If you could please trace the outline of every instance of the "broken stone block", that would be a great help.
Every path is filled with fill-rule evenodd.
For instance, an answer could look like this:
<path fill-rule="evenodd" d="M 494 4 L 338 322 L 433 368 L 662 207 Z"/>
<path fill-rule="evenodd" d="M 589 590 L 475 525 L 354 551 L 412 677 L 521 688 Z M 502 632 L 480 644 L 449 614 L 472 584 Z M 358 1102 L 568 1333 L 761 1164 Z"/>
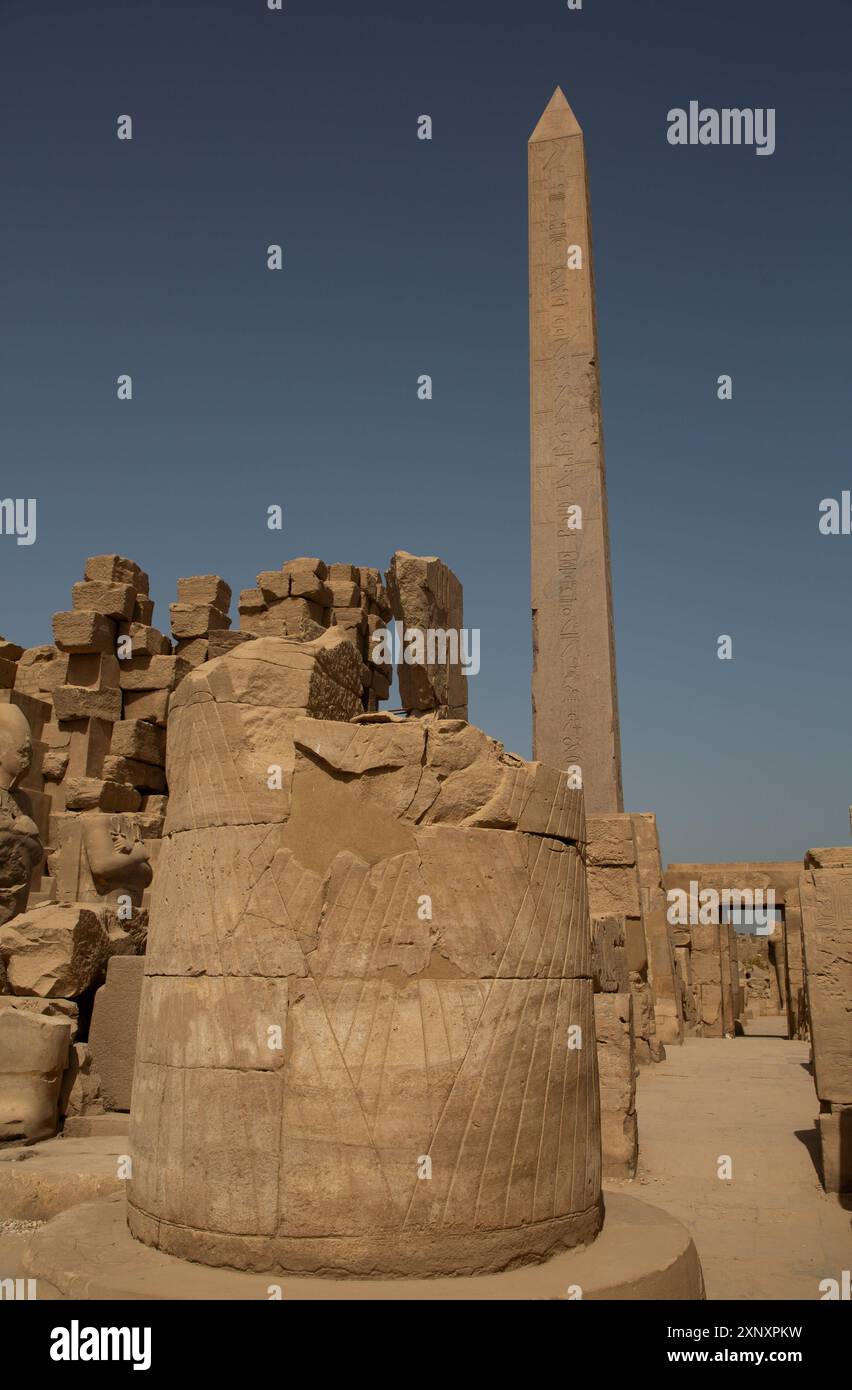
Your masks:
<path fill-rule="evenodd" d="M 153 620 L 154 606 L 154 602 L 137 594 L 137 596 L 132 617 L 132 621 L 137 624 L 144 626 L 150 626 Z"/>
<path fill-rule="evenodd" d="M 176 654 L 194 667 L 203 663 L 209 658 L 209 643 L 207 637 L 178 640 L 176 644 Z"/>
<path fill-rule="evenodd" d="M 63 1019 L 69 1022 L 71 1029 L 70 1040 L 72 1044 L 76 1041 L 79 1021 L 79 1007 L 74 1001 L 65 999 L 43 998 L 32 996 L 7 994 L 0 996 L 0 1007 L 8 1007 L 17 1009 L 23 1012 Z"/>
<path fill-rule="evenodd" d="M 104 1106 L 101 1098 L 100 1079 L 92 1067 L 92 1049 L 87 1043 L 76 1043 L 71 1046 L 65 1071 L 62 1079 L 58 1104 L 59 1116 L 72 1117 L 104 1113 Z"/>
<path fill-rule="evenodd" d="M 231 621 L 226 613 L 206 604 L 171 604 L 170 609 L 171 630 L 174 637 L 178 639 L 187 639 L 203 637 L 212 629 L 229 629 Z"/>
<path fill-rule="evenodd" d="M 177 656 L 151 656 L 145 655 L 121 662 L 120 679 L 121 688 L 126 691 L 147 690 L 174 690 L 191 668 L 188 662 Z"/>
<path fill-rule="evenodd" d="M 0 688 L 11 689 L 14 687 L 17 668 L 16 664 L 0 656 Z"/>
<path fill-rule="evenodd" d="M 36 699 L 43 698 L 64 681 L 68 658 L 66 654 L 59 651 L 54 645 L 43 645 L 25 650 L 17 665 L 15 684 L 15 691 Z"/>
<path fill-rule="evenodd" d="M 403 551 L 395 551 L 386 574 L 387 590 L 394 618 L 403 624 L 403 645 L 406 631 L 416 629 L 425 635 L 429 632 L 451 634 L 442 653 L 437 644 L 431 661 L 427 649 L 424 663 L 403 662 L 398 668 L 400 695 L 404 709 L 414 712 L 434 710 L 446 716 L 466 718 L 468 705 L 467 680 L 460 662 L 460 645 L 463 622 L 463 594 L 461 582 L 446 565 L 436 557 L 415 556 Z M 378 593 L 378 573 L 361 570 L 361 585 L 374 599 Z M 455 655 L 452 648 L 453 640 L 456 646 Z"/>
<path fill-rule="evenodd" d="M 130 621 L 133 616 L 137 593 L 131 585 L 105 583 L 98 581 L 82 581 L 72 585 L 72 605 L 74 610 L 93 612 L 115 620 Z"/>
<path fill-rule="evenodd" d="M 170 696 L 168 690 L 136 691 L 126 690 L 123 697 L 125 720 L 145 721 L 164 728 L 167 722 L 168 709 Z"/>
<path fill-rule="evenodd" d="M 118 627 L 118 637 L 130 637 L 130 651 L 121 658 L 124 660 L 143 655 L 170 655 L 172 651 L 170 640 L 156 628 L 137 621 L 126 623 L 120 623 Z"/>
<path fill-rule="evenodd" d="M 56 688 L 54 695 L 54 708 L 57 719 L 61 721 L 73 721 L 85 719 L 93 719 L 114 722 L 121 718 L 122 700 L 120 689 L 115 688 L 99 690 L 86 687 L 64 685 Z"/>
<path fill-rule="evenodd" d="M 242 590 L 240 597 L 240 611 L 255 611 L 271 601 L 276 601 L 288 598 L 290 594 L 290 576 L 287 572 L 280 570 L 260 572 L 257 576 L 257 589 Z"/>
<path fill-rule="evenodd" d="M 208 659 L 213 660 L 231 651 L 234 647 L 252 639 L 252 635 L 246 632 L 217 630 L 209 634 L 208 651 Z"/>
<path fill-rule="evenodd" d="M 131 759 L 151 764 L 157 767 L 165 767 L 166 733 L 149 722 L 141 719 L 128 718 L 113 726 L 110 753 L 125 759 Z"/>
<path fill-rule="evenodd" d="M 323 609 L 330 608 L 333 602 L 331 589 L 314 575 L 303 572 L 289 574 L 290 583 L 289 594 L 290 598 L 302 598 L 314 604 Z"/>
<path fill-rule="evenodd" d="M 208 605 L 224 613 L 229 609 L 232 593 L 230 586 L 220 577 L 215 575 L 201 575 L 178 579 L 177 584 L 178 602 L 182 605 Z"/>
<path fill-rule="evenodd" d="M 18 645 L 8 641 L 4 638 L 0 636 L 0 657 L 14 664 L 18 662 L 23 655 L 24 649 Z"/>
<path fill-rule="evenodd" d="M 99 1074 L 102 1098 L 106 1109 L 112 1111 L 130 1111 L 136 1048 L 136 1039 L 145 965 L 144 956 L 127 955 L 110 958 L 105 984 L 96 991 L 89 1040 L 92 1051 L 94 1070 Z"/>
<path fill-rule="evenodd" d="M 78 904 L 65 906 L 49 904 L 23 913 L 0 928 L 0 951 L 6 963 L 8 984 L 13 994 L 36 995 L 42 998 L 75 999 L 95 982 L 105 968 L 109 938 L 97 914 Z"/>
<path fill-rule="evenodd" d="M 57 1132 L 59 1092 L 70 1046 L 71 1024 L 65 1019 L 20 1011 L 6 1006 L 0 996 L 0 1142 L 25 1140 L 28 1144 L 48 1138 Z"/>
<path fill-rule="evenodd" d="M 91 812 L 82 815 L 75 813 L 59 813 L 53 820 L 56 847 L 49 857 L 57 902 L 103 906 L 105 902 L 117 902 L 121 896 L 129 897 L 134 907 L 141 904 L 143 892 L 151 882 L 150 850 L 144 842 L 142 818 L 129 813 L 112 814 Z M 136 792 L 136 803 L 142 799 Z"/>
<path fill-rule="evenodd" d="M 130 786 L 156 793 L 163 793 L 166 789 L 166 781 L 163 769 L 144 762 L 119 756 L 109 755 L 104 759 L 104 776 L 107 781 L 118 783 L 125 783 Z"/>
<path fill-rule="evenodd" d="M 112 653 L 78 653 L 69 655 L 65 683 L 72 687 L 83 687 L 98 691 L 117 688 L 119 681 L 119 663 Z"/>
<path fill-rule="evenodd" d="M 65 805 L 68 810 L 83 811 L 98 811 L 118 813 L 137 810 L 140 803 L 139 794 L 130 786 L 98 778 L 78 777 L 66 778 L 65 782 L 66 792 Z"/>
<path fill-rule="evenodd" d="M 84 569 L 85 581 L 97 582 L 108 585 L 121 585 L 133 587 L 139 594 L 147 595 L 149 587 L 148 576 L 139 566 L 125 557 L 114 555 L 102 555 L 87 558 Z"/>
<path fill-rule="evenodd" d="M 115 653 L 117 630 L 115 622 L 96 611 L 76 610 L 54 614 L 52 626 L 54 638 L 57 648 L 66 653 Z"/>

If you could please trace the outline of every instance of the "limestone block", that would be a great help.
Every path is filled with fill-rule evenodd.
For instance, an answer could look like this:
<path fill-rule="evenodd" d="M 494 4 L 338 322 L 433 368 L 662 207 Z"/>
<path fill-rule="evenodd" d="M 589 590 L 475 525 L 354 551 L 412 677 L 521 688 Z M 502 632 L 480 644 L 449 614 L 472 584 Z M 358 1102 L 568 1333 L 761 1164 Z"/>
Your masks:
<path fill-rule="evenodd" d="M 288 561 L 282 566 L 282 570 L 292 576 L 298 575 L 313 576 L 323 582 L 328 576 L 328 568 L 324 562 L 316 557 L 298 557 Z"/>
<path fill-rule="evenodd" d="M 89 611 L 117 620 L 129 621 L 133 615 L 137 593 L 136 589 L 128 584 L 107 583 L 100 581 L 83 581 L 74 584 L 72 588 L 72 605 L 74 610 Z"/>
<path fill-rule="evenodd" d="M 150 626 L 153 620 L 154 602 L 137 594 L 137 596 L 132 617 L 133 622 L 145 626 Z"/>
<path fill-rule="evenodd" d="M 123 656 L 122 661 L 145 655 L 170 655 L 172 650 L 170 639 L 153 626 L 135 620 L 128 623 L 119 623 L 118 628 L 118 636 L 130 637 L 130 654 Z"/>
<path fill-rule="evenodd" d="M 463 624 L 463 592 L 461 583 L 452 571 L 438 558 L 416 556 L 404 551 L 396 551 L 391 559 L 386 577 L 387 589 L 394 617 L 403 624 L 403 636 L 410 629 L 418 629 L 422 633 L 453 633 L 458 645 Z M 456 661 L 452 660 L 452 647 L 448 646 L 442 658 L 437 648 L 431 662 L 427 651 L 424 663 L 403 663 L 398 670 L 400 696 L 404 709 L 423 712 L 434 709 L 445 714 L 466 718 L 468 705 L 467 680 L 456 653 Z M 371 596 L 379 592 L 376 582 Z M 362 586 L 371 591 L 365 584 L 362 570 Z"/>
<path fill-rule="evenodd" d="M 71 1025 L 67 1020 L 8 1008 L 0 997 L 0 1141 L 26 1140 L 29 1144 L 56 1134 L 58 1124 L 57 1108 L 61 1083 L 70 1045 Z"/>
<path fill-rule="evenodd" d="M 634 1178 L 638 1157 L 638 1129 L 635 1102 L 635 1085 L 636 1069 L 633 1033 L 633 999 L 631 993 L 599 993 L 594 995 L 594 1014 L 600 1088 L 603 1177 L 610 1178 Z"/>
<path fill-rule="evenodd" d="M 97 915 L 81 905 L 60 906 L 49 904 L 23 913 L 0 928 L 0 952 L 5 960 L 9 986 L 13 994 L 36 995 L 42 998 L 74 999 L 96 982 L 105 965 L 108 945 L 107 933 Z"/>
<path fill-rule="evenodd" d="M 239 595 L 238 610 L 240 614 L 266 611 L 266 602 L 261 587 L 242 589 Z M 289 580 L 286 580 L 286 585 L 283 580 L 280 585 L 281 592 L 276 594 L 276 597 L 283 597 L 289 594 Z"/>
<path fill-rule="evenodd" d="M 207 637 L 183 639 L 177 640 L 175 650 L 177 655 L 194 667 L 201 664 L 209 659 L 209 642 Z"/>
<path fill-rule="evenodd" d="M 212 629 L 229 629 L 231 621 L 226 613 L 208 604 L 187 604 L 178 603 L 170 605 L 170 618 L 172 634 L 177 639 L 187 639 L 203 637 Z"/>
<path fill-rule="evenodd" d="M 130 786 L 98 778 L 66 776 L 65 783 L 66 792 L 65 805 L 68 810 L 85 811 L 100 811 L 117 813 L 136 810 L 140 804 L 139 794 Z"/>
<path fill-rule="evenodd" d="M 360 664 L 352 647 L 329 630 L 314 644 L 259 639 L 189 674 L 176 692 L 168 728 L 169 810 L 154 884 L 137 1045 L 130 1141 L 134 1159 L 128 1221 L 138 1239 L 199 1262 L 269 1270 L 398 1276 L 499 1270 L 594 1238 L 601 1219 L 596 1048 L 567 1046 L 575 1028 L 591 1044 L 594 1026 L 584 865 L 577 845 L 554 836 L 458 822 L 493 797 L 495 784 L 524 770 L 483 749 L 484 735 L 458 722 L 428 749 L 440 721 L 342 721 L 310 716 L 329 711 L 327 682 L 360 703 Z M 446 780 L 478 763 L 491 768 L 476 797 L 470 785 L 447 799 L 444 820 L 424 823 Z M 262 774 L 273 760 L 285 767 L 282 788 L 274 793 Z M 308 715 L 294 716 L 293 691 L 309 701 Z"/>
<path fill-rule="evenodd" d="M 592 916 L 590 921 L 591 931 L 594 987 L 596 992 L 626 992 L 629 984 L 629 970 L 625 942 L 625 918 Z"/>
<path fill-rule="evenodd" d="M 113 726 L 110 751 L 113 755 L 126 759 L 131 759 L 161 767 L 165 767 L 165 756 L 166 740 L 165 731 L 142 719 L 128 718 Z"/>
<path fill-rule="evenodd" d="M 54 693 L 54 709 L 58 720 L 98 719 L 115 722 L 121 718 L 122 700 L 120 689 L 108 689 L 100 690 L 77 686 L 65 685 L 57 687 Z"/>
<path fill-rule="evenodd" d="M 114 725 L 110 720 L 98 718 L 83 718 L 63 722 L 60 727 L 67 738 L 67 746 L 69 758 L 67 775 L 71 778 L 102 778 L 104 759 L 110 747 L 110 742 Z"/>
<path fill-rule="evenodd" d="M 347 564 L 336 563 L 327 566 L 327 579 L 330 584 L 342 582 L 355 584 L 360 586 L 359 571 L 355 566 Z"/>
<path fill-rule="evenodd" d="M 0 1007 L 15 1008 L 22 1012 L 63 1019 L 71 1025 L 70 1040 L 73 1045 L 77 1039 L 79 1020 L 79 1006 L 72 1000 L 8 994 L 0 996 Z"/>
<path fill-rule="evenodd" d="M 178 579 L 177 583 L 178 603 L 184 605 L 208 605 L 226 614 L 231 602 L 232 592 L 230 586 L 218 575 L 201 575 Z"/>
<path fill-rule="evenodd" d="M 115 555 L 102 555 L 87 558 L 84 569 L 85 581 L 97 582 L 107 585 L 123 585 L 132 587 L 140 594 L 147 595 L 149 587 L 148 575 L 140 567 L 126 557 Z"/>
<path fill-rule="evenodd" d="M 122 690 L 128 691 L 143 690 L 174 690 L 190 669 L 189 663 L 176 656 L 147 656 L 134 657 L 121 663 L 120 682 Z"/>
<path fill-rule="evenodd" d="M 123 698 L 125 719 L 129 720 L 146 721 L 162 728 L 166 727 L 169 703 L 169 691 L 164 690 L 138 691 L 125 690 Z"/>
<path fill-rule="evenodd" d="M 89 610 L 76 610 L 54 614 L 52 624 L 54 640 L 59 650 L 68 653 L 115 652 L 117 630 L 116 623 L 98 612 Z"/>
<path fill-rule="evenodd" d="M 164 770 L 149 763 L 119 756 L 109 755 L 104 759 L 104 776 L 107 781 L 124 784 L 156 793 L 164 793 L 167 785 Z"/>
<path fill-rule="evenodd" d="M 852 845 L 848 846 L 809 849 L 806 853 L 804 859 L 805 870 L 814 869 L 852 868 Z"/>
<path fill-rule="evenodd" d="M 252 639 L 252 634 L 241 631 L 233 631 L 217 630 L 209 634 L 208 649 L 208 659 L 213 660 L 231 651 L 234 647 Z"/>
<path fill-rule="evenodd" d="M 145 963 L 144 956 L 127 955 L 111 957 L 107 970 L 106 982 L 96 991 L 89 1040 L 92 1052 L 94 1070 L 98 1073 L 103 1101 L 107 1111 L 130 1111 L 136 1048 L 136 1039 Z"/>
<path fill-rule="evenodd" d="M 636 863 L 632 816 L 625 814 L 601 815 L 587 816 L 587 863 L 597 865 L 629 866 Z"/>
<path fill-rule="evenodd" d="M 242 591 L 240 597 L 240 611 L 246 610 L 250 611 L 260 606 L 257 599 L 258 594 L 264 605 L 269 602 L 288 598 L 290 594 L 290 574 L 282 570 L 260 572 L 257 576 L 257 589 Z"/>
<path fill-rule="evenodd" d="M 59 1113 L 62 1118 L 104 1113 L 104 1107 L 101 1097 L 100 1079 L 92 1067 L 92 1049 L 87 1043 L 76 1043 L 71 1046 L 65 1071 L 62 1080 L 58 1104 Z"/>
<path fill-rule="evenodd" d="M 332 597 L 332 604 L 334 608 L 351 608 L 360 606 L 360 596 L 361 592 L 358 583 L 345 580 L 333 580 L 328 584 Z"/>
<path fill-rule="evenodd" d="M 64 681 L 68 657 L 52 645 L 43 645 L 25 650 L 18 662 L 15 683 L 15 691 L 37 699 L 43 698 Z"/>
<path fill-rule="evenodd" d="M 17 670 L 16 664 L 0 656 L 0 688 L 11 689 L 14 687 Z"/>
<path fill-rule="evenodd" d="M 601 915 L 639 918 L 641 914 L 637 877 L 635 867 L 619 867 L 588 864 L 588 885 L 591 910 L 596 915 Z"/>
<path fill-rule="evenodd" d="M 69 655 L 65 683 L 72 687 L 82 687 L 99 691 L 117 688 L 119 683 L 119 674 L 120 670 L 118 661 L 112 653 L 77 653 Z"/>
<path fill-rule="evenodd" d="M 821 1101 L 836 1104 L 852 1104 L 852 1049 L 850 1045 L 852 1010 L 852 869 L 815 869 L 800 878 L 803 943 L 816 1094 Z"/>

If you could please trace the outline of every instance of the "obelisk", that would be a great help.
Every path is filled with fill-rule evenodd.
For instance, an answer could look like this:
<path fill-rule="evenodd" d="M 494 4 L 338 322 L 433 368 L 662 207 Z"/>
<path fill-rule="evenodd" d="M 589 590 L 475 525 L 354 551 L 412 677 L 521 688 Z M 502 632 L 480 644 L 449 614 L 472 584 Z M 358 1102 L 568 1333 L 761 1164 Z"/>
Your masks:
<path fill-rule="evenodd" d="M 587 812 L 604 813 L 623 810 L 607 507 L 604 466 L 588 186 L 582 130 L 558 87 L 529 139 L 530 356 L 531 376 L 531 527 L 533 655 L 533 757 L 564 770 L 580 768 Z"/>

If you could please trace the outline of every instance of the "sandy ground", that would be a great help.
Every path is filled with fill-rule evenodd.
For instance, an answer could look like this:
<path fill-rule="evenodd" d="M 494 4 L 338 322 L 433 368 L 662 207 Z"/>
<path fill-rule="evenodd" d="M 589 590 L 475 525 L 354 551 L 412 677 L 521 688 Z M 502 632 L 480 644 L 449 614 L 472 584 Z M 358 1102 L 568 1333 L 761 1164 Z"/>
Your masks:
<path fill-rule="evenodd" d="M 779 1031 L 776 1019 L 761 1019 L 748 1026 L 751 1036 L 732 1039 L 688 1039 L 682 1047 L 669 1046 L 665 1063 L 641 1070 L 638 1086 L 640 1166 L 636 1183 L 622 1186 L 671 1212 L 685 1223 L 692 1234 L 702 1262 L 708 1298 L 820 1300 L 819 1281 L 837 1277 L 852 1264 L 852 1199 L 826 1195 L 820 1185 L 814 1118 L 819 1110 L 808 1065 L 809 1045 L 766 1034 Z M 732 1181 L 717 1176 L 720 1155 L 732 1158 Z"/>

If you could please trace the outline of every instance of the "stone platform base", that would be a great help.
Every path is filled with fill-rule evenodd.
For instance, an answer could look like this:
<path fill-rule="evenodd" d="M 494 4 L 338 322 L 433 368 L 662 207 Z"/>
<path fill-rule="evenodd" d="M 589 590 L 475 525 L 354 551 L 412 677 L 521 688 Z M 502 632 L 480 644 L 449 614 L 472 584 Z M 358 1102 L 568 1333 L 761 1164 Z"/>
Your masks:
<path fill-rule="evenodd" d="M 22 1275 L 36 1279 L 39 1299 L 144 1300 L 265 1300 L 279 1296 L 285 1301 L 388 1300 L 563 1300 L 577 1297 L 578 1286 L 585 1300 L 703 1300 L 703 1278 L 697 1253 L 687 1229 L 671 1215 L 638 1199 L 618 1193 L 607 1193 L 604 1229 L 592 1246 L 502 1274 L 459 1278 L 379 1280 L 341 1280 L 249 1274 L 182 1261 L 136 1242 L 127 1231 L 124 1197 L 80 1205 L 60 1215 L 33 1235 L 22 1260 Z"/>

